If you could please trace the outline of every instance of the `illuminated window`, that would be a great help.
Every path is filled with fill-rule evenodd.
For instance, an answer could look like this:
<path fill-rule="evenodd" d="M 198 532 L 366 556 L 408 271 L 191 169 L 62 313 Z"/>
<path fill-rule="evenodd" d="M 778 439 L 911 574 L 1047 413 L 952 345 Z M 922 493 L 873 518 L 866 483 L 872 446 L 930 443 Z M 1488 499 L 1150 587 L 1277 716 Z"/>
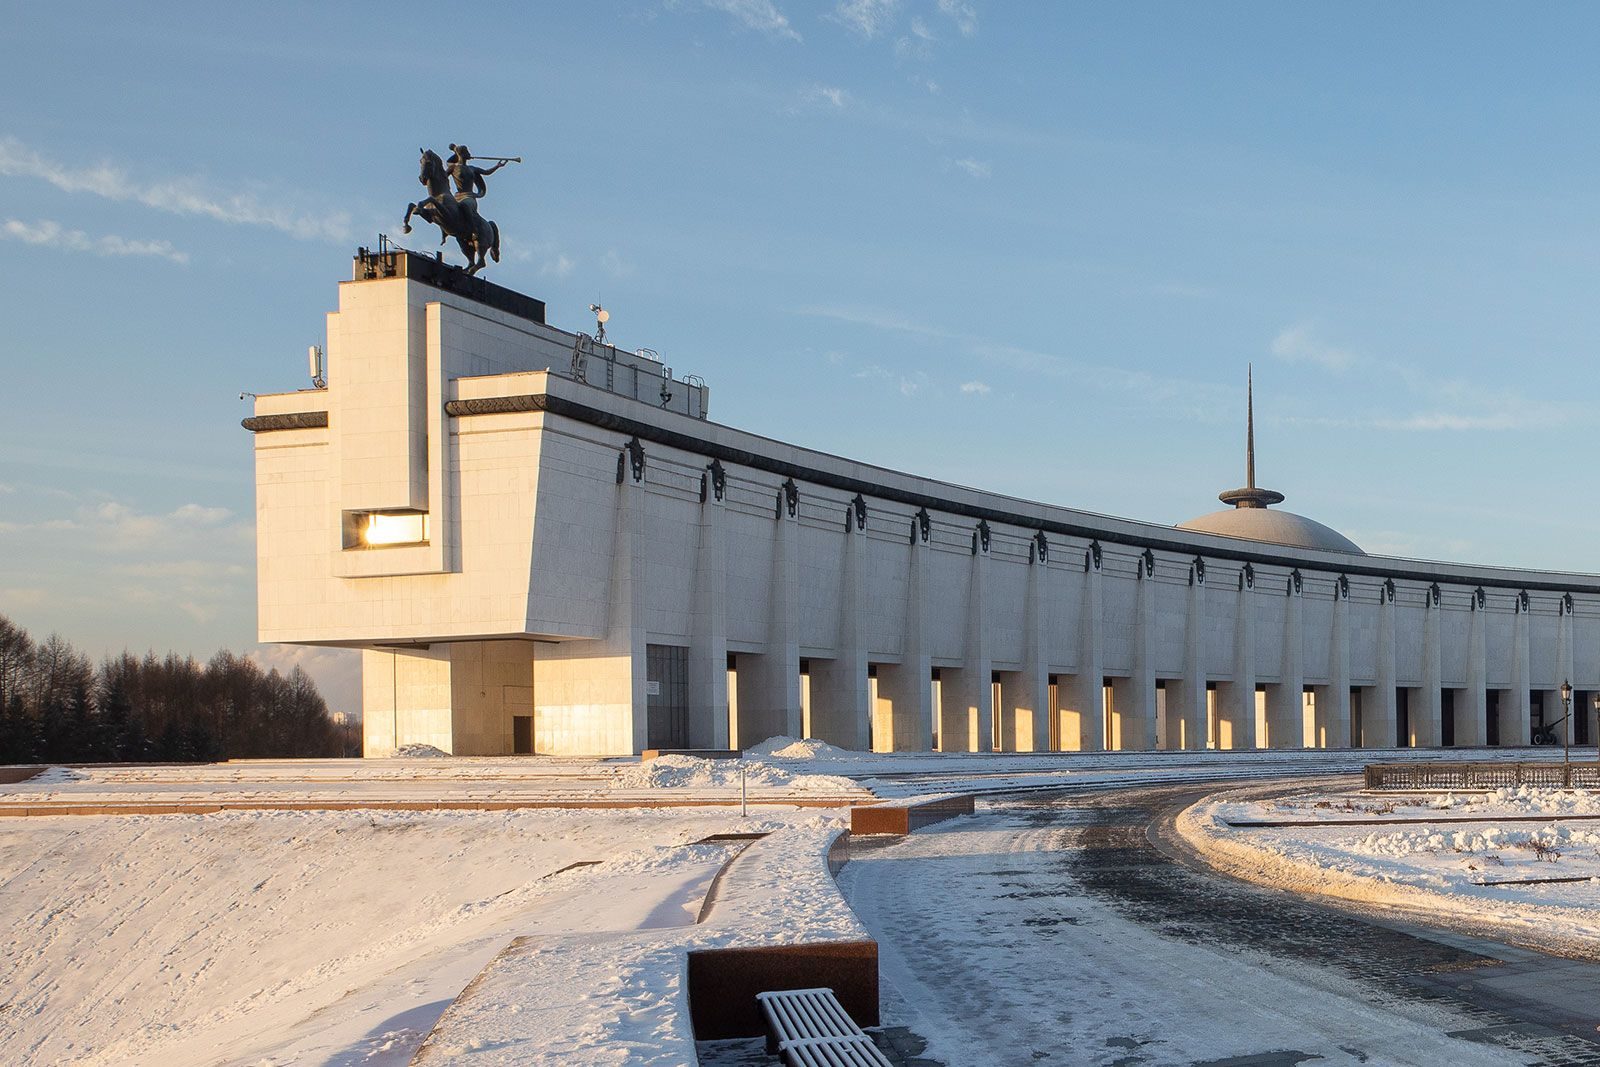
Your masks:
<path fill-rule="evenodd" d="M 348 549 L 420 545 L 427 544 L 429 539 L 429 516 L 426 512 L 404 511 L 378 511 L 374 512 L 346 512 L 345 517 L 344 547 Z"/>

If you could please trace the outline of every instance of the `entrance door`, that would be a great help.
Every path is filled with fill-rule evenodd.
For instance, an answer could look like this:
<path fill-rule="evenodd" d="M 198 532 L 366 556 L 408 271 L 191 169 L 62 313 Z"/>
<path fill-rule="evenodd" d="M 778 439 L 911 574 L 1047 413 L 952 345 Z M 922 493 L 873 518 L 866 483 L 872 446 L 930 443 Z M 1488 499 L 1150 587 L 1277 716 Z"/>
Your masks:
<path fill-rule="evenodd" d="M 514 754 L 533 754 L 533 717 L 526 715 L 517 715 L 513 717 L 514 733 Z"/>
<path fill-rule="evenodd" d="M 691 748 L 688 727 L 687 700 L 687 648 L 678 646 L 647 645 L 647 748 Z"/>

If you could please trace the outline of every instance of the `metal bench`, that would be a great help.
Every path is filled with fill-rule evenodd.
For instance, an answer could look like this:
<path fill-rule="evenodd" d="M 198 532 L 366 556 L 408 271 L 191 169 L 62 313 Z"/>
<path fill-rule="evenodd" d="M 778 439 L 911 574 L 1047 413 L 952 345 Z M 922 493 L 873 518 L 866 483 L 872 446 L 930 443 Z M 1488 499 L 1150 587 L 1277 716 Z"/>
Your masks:
<path fill-rule="evenodd" d="M 768 1050 L 782 1056 L 789 1067 L 892 1067 L 891 1063 L 842 1007 L 830 987 L 758 993 L 757 997 L 769 1027 Z"/>

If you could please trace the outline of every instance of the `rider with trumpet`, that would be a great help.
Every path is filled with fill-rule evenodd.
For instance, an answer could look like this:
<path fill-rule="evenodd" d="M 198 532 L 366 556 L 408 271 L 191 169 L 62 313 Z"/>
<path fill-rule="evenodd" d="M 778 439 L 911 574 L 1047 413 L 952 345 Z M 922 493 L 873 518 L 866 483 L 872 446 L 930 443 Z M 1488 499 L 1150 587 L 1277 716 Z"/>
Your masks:
<path fill-rule="evenodd" d="M 451 155 L 447 163 L 447 169 L 455 186 L 458 203 L 466 196 L 479 197 L 486 195 L 486 177 L 494 173 L 509 162 L 520 162 L 520 158 L 494 157 L 497 161 L 486 169 L 471 165 L 472 156 L 466 145 L 450 144 Z"/>

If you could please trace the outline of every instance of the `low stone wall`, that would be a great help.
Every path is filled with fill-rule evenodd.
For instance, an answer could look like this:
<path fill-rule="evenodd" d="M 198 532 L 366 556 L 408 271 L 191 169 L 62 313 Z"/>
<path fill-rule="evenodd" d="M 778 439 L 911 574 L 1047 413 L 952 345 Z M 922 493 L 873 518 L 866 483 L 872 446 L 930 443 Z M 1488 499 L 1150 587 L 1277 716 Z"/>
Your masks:
<path fill-rule="evenodd" d="M 962 815 L 974 814 L 974 796 L 970 794 L 955 794 L 929 798 L 879 804 L 852 806 L 851 811 L 851 833 L 859 835 L 882 834 L 907 835 L 919 828 Z"/>

